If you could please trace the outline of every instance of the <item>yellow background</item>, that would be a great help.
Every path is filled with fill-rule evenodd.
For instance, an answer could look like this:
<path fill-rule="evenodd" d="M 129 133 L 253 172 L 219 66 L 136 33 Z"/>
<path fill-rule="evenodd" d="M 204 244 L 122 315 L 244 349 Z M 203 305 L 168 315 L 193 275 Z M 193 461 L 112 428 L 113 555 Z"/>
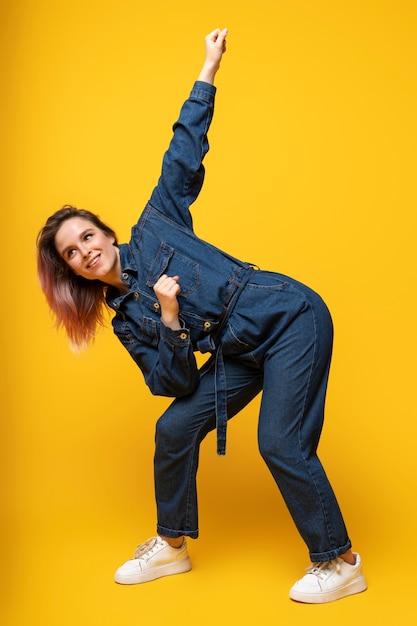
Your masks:
<path fill-rule="evenodd" d="M 415 0 L 215 0 L 211 2 L 119 0 L 6 0 L 1 4 L 2 270 L 2 525 L 0 622 L 6 626 L 130 626 L 134 624 L 294 624 L 325 620 L 329 623 L 415 624 L 416 500 L 416 154 L 417 141 L 416 10 Z M 133 553 L 134 546 L 155 532 L 152 469 L 154 423 L 168 401 L 152 397 L 134 363 L 108 329 L 99 334 L 95 347 L 77 357 L 69 351 L 64 335 L 56 332 L 37 282 L 34 259 L 36 234 L 50 213 L 68 202 L 100 214 L 125 239 L 153 189 L 172 125 L 203 61 L 204 35 L 217 26 L 229 26 L 228 50 L 218 77 L 217 109 L 210 136 L 206 184 L 193 212 L 197 234 L 241 258 L 292 275 L 320 292 L 332 310 L 336 331 L 325 428 L 319 451 L 340 501 L 355 548 L 361 552 L 369 585 L 368 592 L 333 604 L 311 607 L 289 602 L 288 589 L 308 564 L 307 552 L 256 449 L 257 400 L 230 424 L 227 458 L 216 457 L 213 435 L 203 445 L 199 481 L 201 538 L 190 545 L 193 572 L 131 588 L 113 584 L 113 570 Z"/>

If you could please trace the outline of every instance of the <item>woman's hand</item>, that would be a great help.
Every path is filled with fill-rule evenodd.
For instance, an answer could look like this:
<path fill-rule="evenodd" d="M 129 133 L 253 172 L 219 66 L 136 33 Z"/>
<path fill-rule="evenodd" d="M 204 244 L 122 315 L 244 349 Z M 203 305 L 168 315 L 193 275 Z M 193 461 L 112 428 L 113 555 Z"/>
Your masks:
<path fill-rule="evenodd" d="M 212 84 L 213 84 L 215 76 L 220 66 L 220 63 L 223 55 L 226 50 L 226 39 L 228 32 L 228 28 L 222 29 L 217 28 L 205 37 L 206 56 L 204 64 L 199 76 L 198 80 Z"/>
<path fill-rule="evenodd" d="M 153 288 L 161 307 L 161 319 L 164 324 L 173 330 L 178 330 L 182 328 L 179 320 L 179 306 L 177 296 L 180 293 L 179 276 L 170 277 L 165 274 L 158 279 Z"/>

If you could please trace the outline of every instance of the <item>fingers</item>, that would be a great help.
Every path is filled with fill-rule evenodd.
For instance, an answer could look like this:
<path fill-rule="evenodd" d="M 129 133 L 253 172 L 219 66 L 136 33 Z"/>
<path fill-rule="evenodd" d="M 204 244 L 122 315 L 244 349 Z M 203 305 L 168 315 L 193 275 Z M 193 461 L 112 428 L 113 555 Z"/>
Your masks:
<path fill-rule="evenodd" d="M 154 290 L 159 299 L 161 297 L 166 297 L 170 298 L 175 297 L 180 293 L 179 277 L 177 276 L 170 277 L 164 274 L 157 281 L 154 286 Z"/>
<path fill-rule="evenodd" d="M 226 39 L 228 32 L 227 28 L 222 29 L 218 28 L 209 33 L 206 37 L 206 40 L 208 44 L 214 45 L 219 48 L 224 52 L 226 48 Z"/>

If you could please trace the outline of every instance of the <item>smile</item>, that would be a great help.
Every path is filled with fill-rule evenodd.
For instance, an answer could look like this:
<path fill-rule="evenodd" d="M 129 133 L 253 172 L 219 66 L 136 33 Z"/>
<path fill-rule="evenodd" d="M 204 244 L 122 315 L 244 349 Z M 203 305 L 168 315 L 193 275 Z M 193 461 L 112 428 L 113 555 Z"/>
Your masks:
<path fill-rule="evenodd" d="M 90 269 L 96 266 L 100 259 L 101 254 L 98 254 L 87 266 L 88 269 Z"/>

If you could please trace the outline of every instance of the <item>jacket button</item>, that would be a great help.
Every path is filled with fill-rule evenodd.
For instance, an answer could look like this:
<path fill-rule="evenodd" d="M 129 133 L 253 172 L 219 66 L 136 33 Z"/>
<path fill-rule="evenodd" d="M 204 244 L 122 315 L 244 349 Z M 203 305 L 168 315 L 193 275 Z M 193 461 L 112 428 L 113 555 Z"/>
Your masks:
<path fill-rule="evenodd" d="M 211 323 L 209 321 L 205 321 L 207 322 L 204 322 L 204 327 L 206 330 L 210 328 L 211 327 Z"/>
<path fill-rule="evenodd" d="M 139 295 L 138 292 L 135 292 L 134 295 L 134 299 L 137 300 L 139 299 Z"/>
<path fill-rule="evenodd" d="M 155 302 L 154 305 L 153 305 L 156 310 L 158 310 L 160 308 L 160 304 L 157 302 Z"/>
<path fill-rule="evenodd" d="M 124 272 L 123 274 L 122 272 L 122 278 L 123 280 L 127 280 L 128 278 L 128 274 Z"/>
<path fill-rule="evenodd" d="M 187 339 L 188 336 L 187 333 L 183 332 L 184 333 L 181 333 L 179 337 L 184 340 Z"/>

